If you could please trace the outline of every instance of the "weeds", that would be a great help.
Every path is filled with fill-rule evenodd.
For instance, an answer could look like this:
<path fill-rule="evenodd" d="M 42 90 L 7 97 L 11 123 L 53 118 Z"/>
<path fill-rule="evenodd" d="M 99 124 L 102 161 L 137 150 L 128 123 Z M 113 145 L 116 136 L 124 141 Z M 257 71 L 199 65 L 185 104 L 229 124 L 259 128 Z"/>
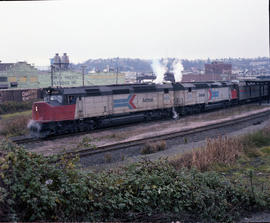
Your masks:
<path fill-rule="evenodd" d="M 253 133 L 248 134 L 242 137 L 241 139 L 241 143 L 242 143 L 245 155 L 250 158 L 258 157 L 262 155 L 262 151 L 259 149 L 258 149 L 259 147 L 268 146 L 270 145 L 270 128 L 268 127 Z"/>
<path fill-rule="evenodd" d="M 244 149 L 247 149 L 256 147 L 260 147 L 270 145 L 270 128 L 268 127 L 253 133 L 248 134 L 241 138 L 243 139 L 241 139 L 243 146 L 244 144 Z"/>
<path fill-rule="evenodd" d="M 145 144 L 141 150 L 140 153 L 143 154 L 149 154 L 153 153 L 167 149 L 167 146 L 166 141 L 162 140 L 163 141 L 153 142 L 149 142 L 145 143 Z"/>
<path fill-rule="evenodd" d="M 31 101 L 22 102 L 8 101 L 9 102 L 4 102 L 0 104 L 0 114 L 2 114 L 13 113 L 21 111 L 30 110 L 32 109 L 32 106 L 33 102 Z"/>
<path fill-rule="evenodd" d="M 103 139 L 116 140 L 121 140 L 126 138 L 127 134 L 128 133 L 120 132 L 122 133 L 117 133 L 107 134 L 109 135 L 99 137 L 99 139 Z"/>
<path fill-rule="evenodd" d="M 266 154 L 270 155 L 270 146 L 266 146 L 261 148 L 261 152 L 265 153 Z"/>
<path fill-rule="evenodd" d="M 104 159 L 106 163 L 110 163 L 112 161 L 112 157 L 111 153 L 107 153 L 104 155 Z"/>
<path fill-rule="evenodd" d="M 92 144 L 92 140 L 93 141 L 90 137 L 85 136 L 87 137 L 83 137 L 83 139 L 77 144 L 76 149 L 89 148 L 95 149 L 97 148 L 95 144 Z"/>
<path fill-rule="evenodd" d="M 30 119 L 30 116 L 28 115 L 20 115 L 22 116 L 18 116 L 10 118 L 5 119 L 1 121 L 2 128 L 1 133 L 3 135 L 8 136 L 12 136 L 23 135 L 27 133 L 28 132 L 27 127 L 27 125 Z"/>
<path fill-rule="evenodd" d="M 180 168 L 190 168 L 195 167 L 199 170 L 204 171 L 209 170 L 210 167 L 215 164 L 222 164 L 229 165 L 235 162 L 235 161 L 240 155 L 243 151 L 243 147 L 240 141 L 236 139 L 232 138 L 224 137 L 219 137 L 215 139 L 207 139 L 206 146 L 200 149 L 195 151 L 195 150 L 190 153 L 185 154 L 178 159 L 172 160 L 171 162 L 175 167 Z"/>

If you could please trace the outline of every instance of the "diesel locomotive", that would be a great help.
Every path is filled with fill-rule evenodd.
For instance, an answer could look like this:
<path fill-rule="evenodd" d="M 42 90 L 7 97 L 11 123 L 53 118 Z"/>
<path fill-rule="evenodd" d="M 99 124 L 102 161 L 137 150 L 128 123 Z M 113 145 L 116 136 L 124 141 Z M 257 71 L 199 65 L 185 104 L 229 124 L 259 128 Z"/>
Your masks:
<path fill-rule="evenodd" d="M 43 138 L 48 136 L 83 131 L 89 131 L 98 128 L 120 124 L 166 118 L 175 116 L 201 112 L 215 108 L 231 106 L 232 105 L 266 98 L 268 95 L 268 85 L 248 85 L 244 82 L 235 83 L 229 82 L 219 82 L 207 83 L 176 83 L 154 84 L 130 84 L 122 85 L 92 86 L 65 88 L 50 88 L 44 89 L 44 101 L 34 103 L 32 109 L 32 120 L 29 125 L 30 130 L 32 135 Z"/>

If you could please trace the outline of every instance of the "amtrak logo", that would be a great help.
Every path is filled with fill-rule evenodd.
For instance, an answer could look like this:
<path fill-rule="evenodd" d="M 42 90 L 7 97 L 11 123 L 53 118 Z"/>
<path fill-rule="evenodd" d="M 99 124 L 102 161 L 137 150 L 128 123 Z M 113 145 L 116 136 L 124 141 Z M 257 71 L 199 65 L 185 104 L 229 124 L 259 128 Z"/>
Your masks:
<path fill-rule="evenodd" d="M 124 99 L 117 99 L 113 100 L 113 106 L 114 108 L 121 107 L 128 107 L 130 109 L 136 109 L 136 107 L 133 103 L 134 97 L 135 99 L 136 95 L 129 95 L 128 98 Z"/>
<path fill-rule="evenodd" d="M 208 94 L 209 92 L 209 100 L 213 99 L 214 98 L 218 98 L 219 96 L 219 91 L 216 91 L 209 89 Z"/>

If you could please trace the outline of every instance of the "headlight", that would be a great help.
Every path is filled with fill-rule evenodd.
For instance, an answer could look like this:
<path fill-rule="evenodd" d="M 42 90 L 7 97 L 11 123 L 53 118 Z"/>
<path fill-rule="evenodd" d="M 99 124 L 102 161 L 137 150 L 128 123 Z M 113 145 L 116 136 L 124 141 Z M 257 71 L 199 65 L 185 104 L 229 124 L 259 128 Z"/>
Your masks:
<path fill-rule="evenodd" d="M 37 112 L 38 111 L 38 107 L 36 105 L 35 107 L 35 111 Z"/>

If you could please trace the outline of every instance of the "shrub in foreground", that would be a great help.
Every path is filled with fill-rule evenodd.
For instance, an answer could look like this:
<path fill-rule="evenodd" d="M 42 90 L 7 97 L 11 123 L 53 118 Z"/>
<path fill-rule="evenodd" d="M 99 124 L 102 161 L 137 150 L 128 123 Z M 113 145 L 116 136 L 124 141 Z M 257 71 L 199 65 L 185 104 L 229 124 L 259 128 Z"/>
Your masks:
<path fill-rule="evenodd" d="M 60 162 L 53 164 L 57 157 L 47 157 L 31 153 L 18 146 L 14 145 L 7 141 L 2 141 L 0 145 L 1 150 L 0 165 L 1 170 L 0 179 L 0 219 L 7 221 L 127 221 L 187 220 L 218 221 L 231 221 L 239 216 L 240 211 L 256 208 L 266 207 L 268 201 L 265 195 L 252 193 L 248 188 L 242 187 L 239 183 L 235 185 L 217 173 L 211 172 L 202 173 L 195 170 L 177 170 L 166 161 L 152 162 L 147 161 L 116 171 L 108 171 L 97 174 L 90 173 L 86 174 L 75 169 L 74 161 L 62 157 Z"/>

